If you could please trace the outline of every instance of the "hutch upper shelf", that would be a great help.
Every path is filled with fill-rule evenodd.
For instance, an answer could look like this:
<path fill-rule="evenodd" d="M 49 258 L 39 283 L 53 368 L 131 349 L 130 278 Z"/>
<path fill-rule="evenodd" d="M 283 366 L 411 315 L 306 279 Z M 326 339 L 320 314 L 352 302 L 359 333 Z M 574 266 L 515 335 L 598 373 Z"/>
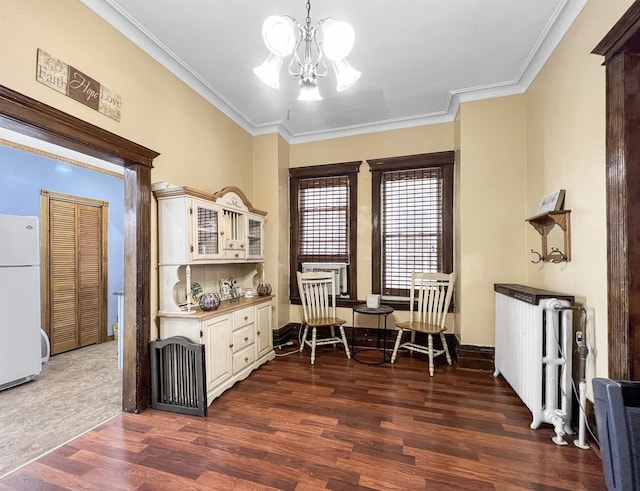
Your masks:
<path fill-rule="evenodd" d="M 152 190 L 158 202 L 159 265 L 249 262 L 261 262 L 264 257 L 264 218 L 267 212 L 254 208 L 239 188 L 232 186 L 223 189 L 214 194 L 209 194 L 187 187 L 177 187 L 164 183 L 155 183 Z"/>

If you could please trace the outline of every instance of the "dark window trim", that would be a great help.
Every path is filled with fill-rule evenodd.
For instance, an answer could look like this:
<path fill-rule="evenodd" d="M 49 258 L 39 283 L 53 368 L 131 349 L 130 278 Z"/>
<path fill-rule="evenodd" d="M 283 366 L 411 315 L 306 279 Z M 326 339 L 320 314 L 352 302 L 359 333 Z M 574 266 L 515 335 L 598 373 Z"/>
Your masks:
<path fill-rule="evenodd" d="M 453 150 L 426 154 L 420 154 L 367 160 L 372 177 L 372 293 L 381 293 L 381 198 L 380 193 L 382 172 L 386 171 L 424 168 L 437 166 L 442 167 L 444 184 L 443 195 L 443 243 L 452 245 L 444 251 L 443 264 L 444 272 L 453 272 L 453 167 L 455 155 Z M 384 300 L 385 305 L 389 305 L 398 310 L 409 310 L 409 299 L 405 301 L 399 300 Z"/>
<path fill-rule="evenodd" d="M 298 260 L 297 262 L 298 240 L 296 229 L 291 225 L 299 223 L 298 205 L 299 180 L 305 178 L 339 176 L 345 176 L 349 178 L 350 199 L 349 234 L 349 255 L 350 259 L 349 274 L 349 299 L 338 299 L 337 303 L 339 307 L 355 305 L 357 296 L 357 263 L 356 258 L 357 236 L 357 177 L 362 160 L 350 162 L 299 167 L 289 169 L 290 183 L 290 294 L 290 303 L 295 304 L 300 304 L 297 282 Z"/>
<path fill-rule="evenodd" d="M 445 166 L 454 163 L 454 151 L 444 151 L 425 154 L 420 154 L 405 156 L 400 156 L 367 160 L 371 172 L 378 171 L 412 169 L 429 167 L 434 166 Z"/>
<path fill-rule="evenodd" d="M 352 162 L 330 164 L 324 164 L 292 168 L 289 169 L 289 175 L 294 178 L 325 177 L 352 174 L 358 175 L 357 174 L 362 161 L 354 161 Z"/>

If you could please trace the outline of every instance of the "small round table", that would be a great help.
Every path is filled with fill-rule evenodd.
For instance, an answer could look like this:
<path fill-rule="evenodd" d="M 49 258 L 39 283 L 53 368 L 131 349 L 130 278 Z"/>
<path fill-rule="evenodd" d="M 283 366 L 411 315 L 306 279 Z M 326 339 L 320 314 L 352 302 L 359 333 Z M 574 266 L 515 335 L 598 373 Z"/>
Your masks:
<path fill-rule="evenodd" d="M 387 318 L 394 310 L 392 307 L 381 304 L 378 308 L 369 307 L 365 304 L 358 304 L 352 308 L 352 338 L 351 342 L 352 346 L 352 358 L 360 363 L 369 364 L 382 364 L 391 361 L 387 359 L 386 344 Z M 364 348 L 357 351 L 354 348 L 355 318 L 355 313 L 367 315 L 377 315 L 377 343 L 376 348 Z M 383 332 L 384 340 L 383 346 L 381 351 L 383 360 L 374 362 L 359 360 L 356 356 L 357 354 L 365 351 L 376 350 L 380 351 L 380 322 L 382 316 L 384 320 Z"/>

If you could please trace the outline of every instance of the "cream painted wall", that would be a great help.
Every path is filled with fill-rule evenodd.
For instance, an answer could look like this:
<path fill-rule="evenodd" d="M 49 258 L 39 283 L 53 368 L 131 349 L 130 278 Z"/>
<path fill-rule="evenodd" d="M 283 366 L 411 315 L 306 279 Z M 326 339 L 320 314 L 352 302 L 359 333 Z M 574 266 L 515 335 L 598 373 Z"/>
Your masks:
<path fill-rule="evenodd" d="M 255 137 L 253 144 L 253 182 L 255 202 L 254 206 L 265 210 L 269 208 L 270 212 L 265 221 L 265 281 L 271 284 L 274 297 L 274 329 L 289 323 L 289 238 L 288 234 L 289 226 L 288 172 L 289 166 L 289 145 L 279 134 L 270 134 Z"/>
<path fill-rule="evenodd" d="M 458 274 L 457 280 L 459 281 L 461 258 L 462 253 L 459 238 L 461 234 L 459 213 L 460 201 L 459 191 L 460 187 L 460 121 L 460 113 L 458 110 L 454 123 L 454 150 L 455 154 L 454 159 L 454 238 L 454 269 Z M 460 341 L 461 325 L 461 319 L 460 315 L 454 315 L 452 330 Z M 457 307 L 455 311 L 459 312 L 461 303 L 460 288 L 455 288 L 453 301 Z"/>
<path fill-rule="evenodd" d="M 271 134 L 254 137 L 253 141 L 253 155 L 254 169 L 253 173 L 254 199 L 252 203 L 256 208 L 264 210 L 276 197 L 275 193 L 277 189 L 278 140 L 278 134 Z M 276 212 L 275 216 L 267 215 L 265 222 L 265 255 L 269 256 L 277 254 L 277 235 L 275 232 L 278 226 L 278 217 Z M 265 279 L 272 273 L 268 265 L 265 269 Z"/>
<path fill-rule="evenodd" d="M 291 145 L 291 167 L 355 161 L 364 161 L 360 167 L 358 179 L 358 205 L 357 258 L 358 279 L 357 288 L 358 298 L 363 300 L 371 291 L 371 176 L 366 160 L 391 156 L 408 155 L 451 150 L 453 146 L 453 122 L 407 129 L 391 131 L 295 145 Z M 375 326 L 375 316 L 359 316 L 356 322 L 358 326 Z M 301 310 L 299 305 L 292 305 L 290 311 L 291 322 L 299 322 L 301 318 Z M 395 321 L 406 320 L 406 313 L 395 312 L 388 318 L 388 325 L 393 326 Z M 340 308 L 337 314 L 351 323 L 351 309 Z"/>
<path fill-rule="evenodd" d="M 165 180 L 178 185 L 186 185 L 207 191 L 214 192 L 228 185 L 237 185 L 251 198 L 253 193 L 252 166 L 252 137 L 95 14 L 78 0 L 22 0 L 1 2 L 0 29 L 6 42 L 0 43 L 0 83 L 61 110 L 161 153 L 156 160 L 152 176 L 154 181 Z M 40 47 L 51 55 L 78 68 L 122 96 L 122 120 L 117 122 L 37 82 L 35 78 L 36 53 Z"/>
<path fill-rule="evenodd" d="M 456 191 L 457 245 L 459 249 L 459 262 L 456 266 L 457 274 L 458 328 L 461 344 L 494 346 L 494 283 L 522 283 L 526 277 L 523 256 L 525 245 L 525 209 L 524 205 L 525 185 L 524 96 L 512 96 L 462 104 L 459 110 L 459 141 L 460 151 L 456 170 L 458 187 Z"/>
<path fill-rule="evenodd" d="M 278 237 L 277 271 L 275 276 L 277 279 L 277 288 L 273 288 L 278 298 L 278 302 L 281 307 L 278 312 L 277 323 L 278 328 L 290 322 L 289 295 L 289 222 L 290 218 L 289 189 L 289 174 L 290 146 L 282 137 L 278 137 L 278 186 L 277 190 L 278 194 L 277 199 L 279 220 L 280 226 L 277 231 Z"/>
<path fill-rule="evenodd" d="M 21 0 L 0 2 L 0 31 L 4 40 L 0 45 L 0 84 L 159 152 L 152 173 L 152 181 L 167 181 L 173 184 L 190 186 L 208 192 L 214 192 L 228 185 L 239 186 L 251 201 L 254 193 L 253 166 L 253 137 L 220 112 L 77 0 Z M 86 73 L 122 97 L 122 120 L 117 122 L 37 82 L 35 73 L 38 48 Z M 153 319 L 157 310 L 157 295 L 152 295 L 151 315 Z M 157 272 L 153 269 L 151 291 L 157 291 Z M 269 200 L 265 207 L 266 211 L 276 211 Z M 152 244 L 152 251 L 157 258 L 157 245 L 155 239 Z M 155 321 L 151 327 L 152 339 L 157 333 Z M 157 222 L 153 205 L 151 224 Z"/>
<path fill-rule="evenodd" d="M 526 261 L 527 283 L 537 287 L 575 295 L 588 311 L 587 335 L 591 350 L 587 376 L 606 376 L 608 372 L 607 321 L 606 179 L 605 172 L 605 70 L 602 57 L 590 53 L 633 2 L 629 0 L 590 0 L 528 90 L 525 95 L 527 136 L 526 143 L 526 210 L 528 215 L 535 215 L 541 196 L 561 188 L 566 190 L 565 209 L 571 209 L 571 262 L 562 264 L 545 264 L 533 265 Z M 539 251 L 540 243 L 539 236 L 532 228 L 527 230 L 527 252 L 531 247 Z"/>

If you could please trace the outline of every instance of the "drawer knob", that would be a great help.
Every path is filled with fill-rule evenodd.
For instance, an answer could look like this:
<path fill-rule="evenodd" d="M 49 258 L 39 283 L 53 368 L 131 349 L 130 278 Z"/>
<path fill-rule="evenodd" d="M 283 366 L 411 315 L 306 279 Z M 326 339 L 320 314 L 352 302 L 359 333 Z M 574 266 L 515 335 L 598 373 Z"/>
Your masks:
<path fill-rule="evenodd" d="M 248 362 L 249 358 L 247 357 L 245 357 L 245 362 Z"/>
<path fill-rule="evenodd" d="M 260 332 L 262 331 L 257 331 L 257 334 L 260 335 Z"/>
<path fill-rule="evenodd" d="M 229 345 L 229 348 L 233 348 L 234 344 L 233 346 L 233 343 Z"/>
<path fill-rule="evenodd" d="M 248 320 L 248 316 L 245 316 L 244 319 L 246 322 Z"/>
<path fill-rule="evenodd" d="M 234 246 L 233 242 L 232 244 L 231 242 L 229 245 L 230 248 L 233 248 Z"/>
<path fill-rule="evenodd" d="M 240 256 L 239 255 L 237 252 L 235 255 L 236 258 Z"/>
<path fill-rule="evenodd" d="M 249 339 L 247 335 L 244 339 L 245 341 L 249 341 L 247 340 Z"/>

